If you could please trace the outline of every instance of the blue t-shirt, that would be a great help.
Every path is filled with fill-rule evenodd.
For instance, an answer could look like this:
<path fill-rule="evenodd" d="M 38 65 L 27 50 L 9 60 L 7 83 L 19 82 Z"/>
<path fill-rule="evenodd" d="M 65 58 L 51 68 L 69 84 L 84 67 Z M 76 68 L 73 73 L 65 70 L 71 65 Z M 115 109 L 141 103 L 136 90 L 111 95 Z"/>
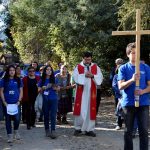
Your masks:
<path fill-rule="evenodd" d="M 135 90 L 135 82 L 133 83 L 128 87 L 126 89 L 122 90 L 122 94 L 123 98 L 121 102 L 122 107 L 129 106 L 134 106 L 135 100 L 134 92 Z M 119 68 L 118 77 L 118 82 L 119 80 L 123 80 L 127 81 L 132 78 L 132 77 L 135 72 L 135 66 L 134 66 L 130 63 L 129 62 L 123 65 Z M 150 67 L 148 65 L 144 64 L 140 64 L 140 87 L 138 88 L 143 89 L 145 89 L 147 86 L 147 81 L 150 81 Z M 145 105 L 150 105 L 150 103 L 148 95 L 150 93 L 146 93 L 142 95 L 141 95 L 139 100 L 140 104 L 140 106 Z"/>
<path fill-rule="evenodd" d="M 54 73 L 55 76 L 60 73 L 60 70 L 56 70 Z"/>
<path fill-rule="evenodd" d="M 55 91 L 52 87 L 50 88 L 49 88 L 45 90 L 44 90 L 43 94 L 48 96 L 48 99 L 51 100 L 56 100 L 57 99 L 57 95 L 56 90 Z M 38 86 L 38 87 L 47 86 L 50 82 L 49 81 L 51 80 L 48 79 L 47 78 L 42 86 L 42 80 L 39 81 Z"/>
<path fill-rule="evenodd" d="M 23 74 L 23 77 L 28 76 L 28 71 L 26 70 L 22 70 L 21 74 Z M 35 75 L 37 76 L 41 76 L 40 72 L 39 71 L 35 71 Z"/>
<path fill-rule="evenodd" d="M 9 81 L 7 82 L 3 80 L 5 79 L 1 79 L 0 82 L 0 88 L 4 88 L 4 93 L 5 101 L 9 104 L 14 104 L 18 102 L 20 93 L 20 88 L 24 86 L 23 85 L 21 78 L 20 81 L 20 87 L 18 87 L 18 84 L 16 80 L 14 79 L 9 79 Z"/>
<path fill-rule="evenodd" d="M 40 76 L 41 75 L 39 71 L 35 71 L 35 75 L 38 76 Z"/>
<path fill-rule="evenodd" d="M 118 87 L 118 74 L 117 74 L 115 75 L 114 76 L 112 82 L 112 87 L 114 91 L 115 95 L 115 98 L 121 98 L 122 94 L 121 96 L 121 92 Z"/>

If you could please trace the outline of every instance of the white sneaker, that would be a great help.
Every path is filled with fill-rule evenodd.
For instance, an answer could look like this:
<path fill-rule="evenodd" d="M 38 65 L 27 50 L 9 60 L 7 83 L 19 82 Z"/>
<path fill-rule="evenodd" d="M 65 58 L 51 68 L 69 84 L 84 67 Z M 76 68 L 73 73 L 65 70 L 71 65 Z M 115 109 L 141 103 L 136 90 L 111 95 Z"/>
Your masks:
<path fill-rule="evenodd" d="M 19 130 L 14 130 L 14 139 L 19 140 L 21 139 L 20 135 L 18 131 Z"/>
<path fill-rule="evenodd" d="M 120 130 L 122 128 L 120 126 L 116 126 L 115 130 Z"/>
<path fill-rule="evenodd" d="M 13 141 L 13 134 L 8 134 L 8 140 L 7 141 L 8 143 L 12 143 Z"/>

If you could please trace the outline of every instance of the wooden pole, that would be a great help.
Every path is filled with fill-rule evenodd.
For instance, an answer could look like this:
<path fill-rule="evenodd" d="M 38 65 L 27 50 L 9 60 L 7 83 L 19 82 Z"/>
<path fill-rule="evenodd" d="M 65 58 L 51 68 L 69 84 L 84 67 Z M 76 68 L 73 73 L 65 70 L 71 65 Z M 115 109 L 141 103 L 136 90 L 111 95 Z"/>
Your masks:
<path fill-rule="evenodd" d="M 139 75 L 140 71 L 139 67 L 140 63 L 140 41 L 141 37 L 140 32 L 140 25 L 141 19 L 140 14 L 140 10 L 138 9 L 136 13 L 136 33 L 137 31 L 136 38 L 136 53 L 135 68 L 135 73 L 138 73 Z M 139 107 L 139 95 L 135 95 L 135 107 Z M 136 90 L 139 90 L 140 81 L 138 80 L 136 80 Z"/>
<path fill-rule="evenodd" d="M 140 38 L 141 38 L 140 34 L 139 30 L 140 32 L 140 21 L 141 23 L 140 15 L 140 11 L 138 8 L 136 15 L 136 32 L 137 30 L 136 39 L 136 58 L 135 63 L 136 69 L 135 67 L 135 72 L 137 73 L 141 72 L 139 71 L 140 57 Z M 139 86 L 139 80 L 136 81 L 136 86 Z"/>

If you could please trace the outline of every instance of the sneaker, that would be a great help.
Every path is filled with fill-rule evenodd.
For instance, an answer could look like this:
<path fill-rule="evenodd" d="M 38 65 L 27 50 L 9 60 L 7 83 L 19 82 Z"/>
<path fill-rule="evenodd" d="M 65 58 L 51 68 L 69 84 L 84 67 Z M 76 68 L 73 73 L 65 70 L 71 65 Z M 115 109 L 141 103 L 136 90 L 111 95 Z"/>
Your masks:
<path fill-rule="evenodd" d="M 51 139 L 53 139 L 57 138 L 57 134 L 56 134 L 55 130 L 53 130 L 50 135 Z"/>
<path fill-rule="evenodd" d="M 122 128 L 120 126 L 116 126 L 115 130 L 120 130 Z"/>
<path fill-rule="evenodd" d="M 20 135 L 18 131 L 19 130 L 14 130 L 14 139 L 19 140 L 21 139 Z"/>
<path fill-rule="evenodd" d="M 96 134 L 92 131 L 87 132 L 86 130 L 85 135 L 93 137 L 96 137 Z"/>
<path fill-rule="evenodd" d="M 8 140 L 7 141 L 8 143 L 12 143 L 13 141 L 13 134 L 8 134 Z"/>
<path fill-rule="evenodd" d="M 50 137 L 51 135 L 50 131 L 48 130 L 44 131 L 46 132 L 46 137 Z"/>
<path fill-rule="evenodd" d="M 31 126 L 27 125 L 27 130 L 30 130 L 31 128 Z"/>
<path fill-rule="evenodd" d="M 74 136 L 80 136 L 82 133 L 82 131 L 80 130 L 75 130 L 74 132 Z"/>

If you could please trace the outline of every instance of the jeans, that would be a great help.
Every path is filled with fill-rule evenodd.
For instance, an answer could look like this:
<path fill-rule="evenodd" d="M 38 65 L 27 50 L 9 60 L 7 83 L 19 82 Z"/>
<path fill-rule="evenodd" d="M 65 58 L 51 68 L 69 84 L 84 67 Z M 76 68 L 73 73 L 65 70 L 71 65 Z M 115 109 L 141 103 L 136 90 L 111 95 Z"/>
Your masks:
<path fill-rule="evenodd" d="M 0 99 L 0 121 L 4 120 L 4 119 L 3 109 L 2 104 L 3 106 L 1 98 Z"/>
<path fill-rule="evenodd" d="M 149 106 L 142 106 L 135 108 L 137 107 L 132 106 L 128 106 L 123 108 L 124 118 L 125 123 L 124 140 L 124 150 L 133 150 L 133 146 L 132 133 L 134 125 L 134 120 L 136 115 L 137 119 L 139 133 L 139 137 L 140 145 L 139 143 L 140 150 L 148 150 L 148 131 L 149 115 Z"/>
<path fill-rule="evenodd" d="M 27 102 L 26 101 L 24 102 L 23 100 L 22 105 L 22 119 L 23 123 L 26 123 L 27 118 L 26 120 L 27 116 Z"/>
<path fill-rule="evenodd" d="M 51 123 L 51 131 L 54 130 L 55 130 L 56 121 L 57 107 L 58 102 L 57 99 L 53 100 L 48 99 L 48 96 L 44 95 L 43 96 L 43 107 L 44 121 L 45 130 L 49 130 L 49 120 Z"/>
<path fill-rule="evenodd" d="M 20 111 L 21 110 L 19 105 L 18 107 L 18 113 L 14 115 L 11 115 L 7 114 L 7 111 L 5 106 L 3 106 L 4 110 L 3 108 L 5 117 L 5 122 L 7 134 L 12 134 L 12 125 L 11 120 L 13 120 L 14 130 L 18 130 L 20 121 L 20 113 L 21 115 Z"/>

